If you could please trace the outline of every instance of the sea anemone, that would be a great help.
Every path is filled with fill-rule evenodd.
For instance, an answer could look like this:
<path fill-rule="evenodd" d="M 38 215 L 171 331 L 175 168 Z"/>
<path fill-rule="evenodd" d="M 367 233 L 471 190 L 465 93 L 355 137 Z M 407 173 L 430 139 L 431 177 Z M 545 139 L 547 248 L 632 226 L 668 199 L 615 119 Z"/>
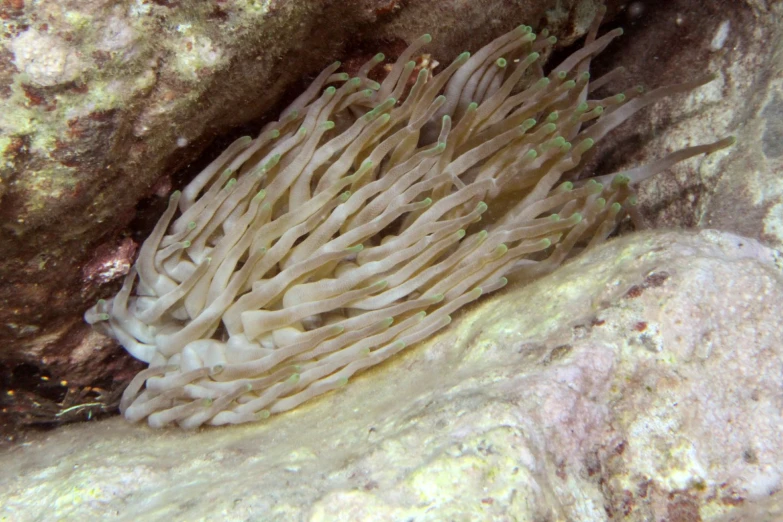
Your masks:
<path fill-rule="evenodd" d="M 173 192 L 166 211 L 143 246 L 118 295 L 89 309 L 85 319 L 116 339 L 135 357 L 151 365 L 132 380 L 119 406 L 127 419 L 161 427 L 174 422 L 185 428 L 249 422 L 291 409 L 316 396 L 344 385 L 355 373 L 384 361 L 448 325 L 455 311 L 514 280 L 525 281 L 556 269 L 568 256 L 603 241 L 623 218 L 636 216 L 631 185 L 686 158 L 729 146 L 734 138 L 678 151 L 652 164 L 614 175 L 584 180 L 579 174 L 598 141 L 638 110 L 668 95 L 689 91 L 711 80 L 711 76 L 645 93 L 638 89 L 595 100 L 589 94 L 616 74 L 592 82 L 588 70 L 592 58 L 623 33 L 617 28 L 598 38 L 598 19 L 589 31 L 585 45 L 545 75 L 540 57 L 556 40 L 523 24 L 472 54 L 466 52 L 434 75 L 415 56 L 431 37 L 422 35 L 401 54 L 379 84 L 369 76 L 386 58 L 377 54 L 351 77 L 332 64 L 256 138 L 239 138 L 181 191 Z"/>

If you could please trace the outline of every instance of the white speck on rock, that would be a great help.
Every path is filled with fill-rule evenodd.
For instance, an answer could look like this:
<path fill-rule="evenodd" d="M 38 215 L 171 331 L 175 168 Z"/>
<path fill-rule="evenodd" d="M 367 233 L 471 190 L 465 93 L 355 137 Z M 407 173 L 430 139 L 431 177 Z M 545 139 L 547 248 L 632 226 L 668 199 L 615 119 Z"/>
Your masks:
<path fill-rule="evenodd" d="M 710 44 L 710 48 L 714 51 L 720 50 L 724 45 L 726 41 L 729 34 L 730 28 L 730 20 L 724 20 L 719 26 Z"/>

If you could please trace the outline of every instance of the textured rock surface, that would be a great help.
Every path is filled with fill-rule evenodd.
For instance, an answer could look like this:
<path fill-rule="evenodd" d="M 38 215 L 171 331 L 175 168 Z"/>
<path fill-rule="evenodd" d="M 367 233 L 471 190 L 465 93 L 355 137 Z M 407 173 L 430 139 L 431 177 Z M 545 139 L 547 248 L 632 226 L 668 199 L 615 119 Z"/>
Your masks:
<path fill-rule="evenodd" d="M 0 385 L 20 391 L 5 412 L 19 413 L 26 422 L 50 419 L 69 390 L 78 395 L 88 385 L 111 389 L 139 368 L 113 343 L 92 334 L 82 320 L 83 310 L 116 288 L 101 286 L 127 272 L 137 246 L 159 215 L 173 184 L 198 171 L 202 161 L 172 178 L 177 169 L 196 159 L 213 138 L 247 123 L 296 95 L 314 74 L 337 57 L 360 63 L 380 49 L 392 57 L 422 32 L 432 32 L 435 40 L 428 50 L 442 60 L 450 60 L 465 49 L 474 49 L 523 21 L 547 25 L 567 42 L 583 32 L 593 15 L 597 0 L 531 1 L 393 0 L 309 1 L 268 0 L 172 1 L 108 1 L 104 0 L 43 2 L 11 0 L 0 3 L 4 37 L 0 46 L 0 250 L 0 359 L 8 369 L 0 373 Z"/>
<path fill-rule="evenodd" d="M 24 521 L 56 518 L 137 520 L 141 519 L 302 520 L 568 520 L 771 521 L 783 518 L 783 439 L 779 438 L 783 417 L 783 334 L 778 325 L 783 309 L 783 258 L 754 241 L 706 230 L 700 234 L 650 233 L 627 236 L 596 249 L 538 282 L 483 301 L 437 338 L 358 378 L 342 390 L 261 424 L 185 433 L 178 430 L 158 432 L 117 419 L 68 427 L 32 440 L 0 457 L 0 509 L 6 519 Z"/>
<path fill-rule="evenodd" d="M 641 207 L 651 225 L 657 228 L 682 226 L 719 229 L 761 239 L 776 248 L 783 246 L 783 106 L 781 94 L 783 83 L 783 3 L 753 0 L 713 0 L 701 2 L 673 0 L 668 2 L 633 2 L 618 20 L 627 31 L 624 37 L 626 44 L 608 50 L 606 67 L 625 66 L 631 82 L 654 87 L 695 77 L 710 71 L 719 73 L 719 79 L 690 96 L 676 97 L 658 104 L 647 112 L 647 118 L 635 118 L 613 133 L 614 145 L 602 147 L 601 168 L 615 169 L 646 162 L 662 153 L 729 134 L 737 135 L 738 145 L 720 155 L 695 159 L 675 166 L 670 174 L 658 176 L 645 183 L 639 193 Z"/>

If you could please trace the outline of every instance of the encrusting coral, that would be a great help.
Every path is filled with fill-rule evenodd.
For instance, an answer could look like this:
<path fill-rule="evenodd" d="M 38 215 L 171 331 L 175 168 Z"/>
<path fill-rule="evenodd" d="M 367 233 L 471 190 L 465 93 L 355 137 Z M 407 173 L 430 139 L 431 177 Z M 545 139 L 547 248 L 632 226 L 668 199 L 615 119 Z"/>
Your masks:
<path fill-rule="evenodd" d="M 88 310 L 86 320 L 118 340 L 133 356 L 151 364 L 128 385 L 120 406 L 125 418 L 159 427 L 175 422 L 184 428 L 250 422 L 293 408 L 307 400 L 345 384 L 354 373 L 377 364 L 450 324 L 451 314 L 480 296 L 506 286 L 508 276 L 523 281 L 554 270 L 568 255 L 604 240 L 624 216 L 635 216 L 632 184 L 693 155 L 713 152 L 733 143 L 733 138 L 678 151 L 650 165 L 599 178 L 579 180 L 580 169 L 597 141 L 641 108 L 671 94 L 689 91 L 711 80 L 713 76 L 644 93 L 639 89 L 602 99 L 589 99 L 589 94 L 617 75 L 590 82 L 589 61 L 623 32 L 619 28 L 599 37 L 596 19 L 582 47 L 545 76 L 539 54 L 556 39 L 521 25 L 473 54 L 465 52 L 435 75 L 413 57 L 431 39 L 427 34 L 409 45 L 379 84 L 367 75 L 385 59 L 377 54 L 351 77 L 331 64 L 257 139 L 239 139 L 180 192 L 176 191 L 117 295 Z"/>

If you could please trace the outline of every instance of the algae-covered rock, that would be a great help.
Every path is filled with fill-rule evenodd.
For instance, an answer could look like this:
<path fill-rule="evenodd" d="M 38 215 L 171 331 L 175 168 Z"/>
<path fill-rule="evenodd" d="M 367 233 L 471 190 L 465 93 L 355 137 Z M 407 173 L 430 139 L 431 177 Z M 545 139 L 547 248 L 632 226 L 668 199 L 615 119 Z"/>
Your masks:
<path fill-rule="evenodd" d="M 780 437 L 783 333 L 777 325 L 783 309 L 783 258 L 753 240 L 706 230 L 698 234 L 662 232 L 630 235 L 594 249 L 534 284 L 495 295 L 456 317 L 455 323 L 432 340 L 356 378 L 349 386 L 261 423 L 184 432 L 180 430 L 155 430 L 116 419 L 72 426 L 38 436 L 0 456 L 0 512 L 10 520 L 83 519 L 330 521 L 383 520 L 577 520 L 581 521 L 732 520 L 774 521 L 783 516 L 783 441 Z"/>

